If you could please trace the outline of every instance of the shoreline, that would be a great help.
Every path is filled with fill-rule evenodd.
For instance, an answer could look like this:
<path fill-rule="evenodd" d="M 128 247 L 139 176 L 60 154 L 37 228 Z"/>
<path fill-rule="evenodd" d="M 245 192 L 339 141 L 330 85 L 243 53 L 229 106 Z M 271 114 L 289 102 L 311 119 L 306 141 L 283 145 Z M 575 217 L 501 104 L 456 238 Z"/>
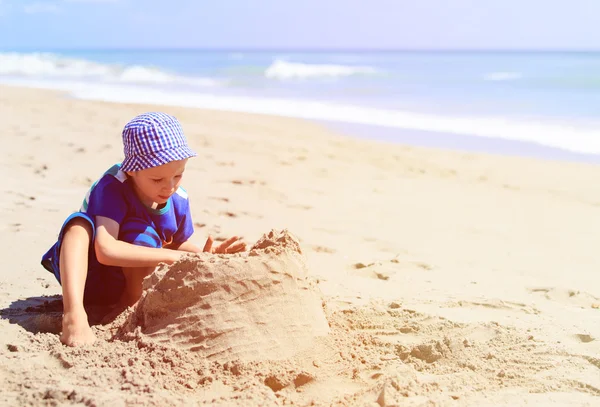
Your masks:
<path fill-rule="evenodd" d="M 30 82 L 17 80 L 0 83 L 0 87 L 4 86 L 17 88 L 57 91 L 79 100 L 101 101 L 111 103 L 162 105 L 172 108 L 190 108 L 214 111 L 250 114 L 305 120 L 320 124 L 324 124 L 336 132 L 347 136 L 415 146 L 467 152 L 489 153 L 497 155 L 517 156 L 600 164 L 600 150 L 596 153 L 581 152 L 582 137 L 594 136 L 593 131 L 587 127 L 575 130 L 549 121 L 516 121 L 505 125 L 503 118 L 490 116 L 456 117 L 414 112 L 406 112 L 325 102 L 287 99 L 256 98 L 243 96 L 212 94 L 208 88 L 205 93 L 171 91 L 140 87 L 124 87 L 119 91 L 119 86 L 112 84 L 101 85 L 83 82 L 39 81 Z M 547 133 L 554 138 L 566 131 L 577 141 L 572 149 L 525 139 L 533 137 L 522 134 Z M 443 125 L 461 129 L 456 131 L 443 131 L 423 129 L 431 126 L 427 120 L 434 120 L 433 128 Z M 374 121 L 367 123 L 366 114 L 374 116 Z M 520 134 L 521 139 L 513 136 L 503 137 L 511 134 Z M 332 110 L 323 114 L 322 109 Z M 500 126 L 502 131 L 493 128 Z M 397 117 L 403 117 L 399 123 Z"/>
<path fill-rule="evenodd" d="M 411 146 L 455 151 L 461 152 L 490 154 L 500 156 L 529 158 L 556 161 L 574 162 L 592 164 L 600 164 L 600 154 L 583 154 L 532 142 L 459 134 L 391 128 L 381 126 L 321 121 L 315 121 L 323 124 L 337 133 L 368 140 L 373 140 Z"/>
<path fill-rule="evenodd" d="M 58 94 L 61 99 L 115 105 L 160 107 L 166 110 L 189 110 L 207 113 L 212 112 L 223 115 L 237 115 L 251 117 L 257 120 L 277 120 L 313 124 L 331 136 L 352 143 L 365 143 L 386 152 L 386 147 L 422 149 L 440 154 L 472 154 L 503 159 L 532 160 L 544 163 L 596 165 L 600 164 L 600 154 L 584 154 L 532 142 L 490 137 L 475 136 L 464 134 L 397 128 L 367 124 L 350 123 L 326 120 L 310 119 L 265 113 L 235 111 L 224 109 L 182 106 L 171 104 L 124 102 L 77 97 L 72 95 L 72 91 L 59 89 L 45 88 L 0 83 L 0 90 L 4 87 L 9 89 Z"/>

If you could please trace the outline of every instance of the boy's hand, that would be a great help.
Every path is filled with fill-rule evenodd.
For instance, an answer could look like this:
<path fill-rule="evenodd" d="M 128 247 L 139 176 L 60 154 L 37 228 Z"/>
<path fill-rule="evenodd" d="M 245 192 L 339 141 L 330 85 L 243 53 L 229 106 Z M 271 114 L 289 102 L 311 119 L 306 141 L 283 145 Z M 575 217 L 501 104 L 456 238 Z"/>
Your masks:
<path fill-rule="evenodd" d="M 234 236 L 228 239 L 215 248 L 212 247 L 214 241 L 213 237 L 209 235 L 203 250 L 205 252 L 221 254 L 231 254 L 241 252 L 246 249 L 246 243 L 242 242 L 240 237 Z"/>
<path fill-rule="evenodd" d="M 164 262 L 168 264 L 172 264 L 179 260 L 185 253 L 184 252 L 170 249 L 165 249 L 168 250 L 168 260 L 164 260 Z"/>

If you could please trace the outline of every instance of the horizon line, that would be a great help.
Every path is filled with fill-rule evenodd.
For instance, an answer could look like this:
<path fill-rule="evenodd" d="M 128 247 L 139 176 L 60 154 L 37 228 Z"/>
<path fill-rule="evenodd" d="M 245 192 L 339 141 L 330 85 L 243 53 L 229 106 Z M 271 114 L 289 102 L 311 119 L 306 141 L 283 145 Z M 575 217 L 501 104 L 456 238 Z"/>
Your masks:
<path fill-rule="evenodd" d="M 39 46 L 0 46 L 0 51 L 13 51 L 17 50 L 21 51 L 25 50 L 30 51 L 197 51 L 214 52 L 218 51 L 223 52 L 352 52 L 356 53 L 379 52 L 424 52 L 455 53 L 462 52 L 496 52 L 529 53 L 542 52 L 567 53 L 600 52 L 600 48 L 592 49 L 583 48 L 579 49 L 575 48 L 352 48 L 346 47 L 332 48 L 318 47 L 320 48 L 300 47 L 281 48 L 279 47 L 242 47 L 238 48 L 230 47 L 224 47 L 220 48 L 214 47 L 147 47 L 143 46 L 139 47 L 65 47 Z"/>

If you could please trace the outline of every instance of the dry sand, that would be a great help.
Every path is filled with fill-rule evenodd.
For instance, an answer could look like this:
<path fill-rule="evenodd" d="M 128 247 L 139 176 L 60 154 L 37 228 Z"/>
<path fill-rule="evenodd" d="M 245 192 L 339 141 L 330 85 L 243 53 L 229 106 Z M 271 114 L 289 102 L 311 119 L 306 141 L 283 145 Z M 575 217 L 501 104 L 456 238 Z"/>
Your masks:
<path fill-rule="evenodd" d="M 333 134 L 317 124 L 292 119 L 191 109 L 113 104 L 75 100 L 56 92 L 0 86 L 1 192 L 2 265 L 0 269 L 0 405 L 181 405 L 490 406 L 594 406 L 600 404 L 600 257 L 596 248 L 600 226 L 599 166 L 417 148 L 358 140 Z M 38 264 L 41 254 L 49 247 L 66 215 L 77 208 L 88 187 L 110 165 L 121 160 L 120 131 L 129 117 L 156 108 L 178 116 L 199 156 L 189 164 L 185 180 L 196 224 L 195 243 L 202 244 L 209 233 L 221 239 L 240 233 L 255 248 L 235 256 L 190 255 L 171 267 L 160 266 L 146 282 L 142 301 L 109 323 L 93 326 L 100 341 L 88 348 L 67 348 L 58 342 L 61 308 L 59 283 Z"/>

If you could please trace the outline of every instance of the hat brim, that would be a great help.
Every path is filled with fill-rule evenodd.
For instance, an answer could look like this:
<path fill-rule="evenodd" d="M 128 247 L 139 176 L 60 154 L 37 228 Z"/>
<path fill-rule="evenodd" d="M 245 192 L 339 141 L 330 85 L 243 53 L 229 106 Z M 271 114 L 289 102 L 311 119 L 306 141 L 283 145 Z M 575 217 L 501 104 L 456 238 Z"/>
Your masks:
<path fill-rule="evenodd" d="M 140 171 L 146 169 L 151 168 L 170 163 L 170 162 L 182 160 L 197 156 L 197 154 L 187 146 L 182 146 L 167 150 L 164 150 L 157 152 L 144 155 L 138 155 L 125 158 L 121 165 L 121 171 Z"/>

